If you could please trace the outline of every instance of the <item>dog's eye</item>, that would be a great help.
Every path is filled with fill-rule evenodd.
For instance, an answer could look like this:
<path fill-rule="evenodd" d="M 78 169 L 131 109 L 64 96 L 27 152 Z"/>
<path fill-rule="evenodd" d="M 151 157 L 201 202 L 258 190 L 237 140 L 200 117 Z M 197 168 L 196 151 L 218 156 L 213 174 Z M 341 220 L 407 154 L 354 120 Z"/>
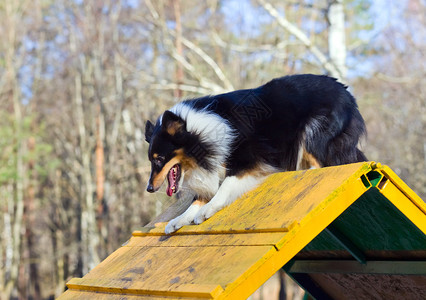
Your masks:
<path fill-rule="evenodd" d="M 161 156 L 159 156 L 153 160 L 154 164 L 159 165 L 159 166 L 162 165 L 163 162 L 165 158 Z"/>

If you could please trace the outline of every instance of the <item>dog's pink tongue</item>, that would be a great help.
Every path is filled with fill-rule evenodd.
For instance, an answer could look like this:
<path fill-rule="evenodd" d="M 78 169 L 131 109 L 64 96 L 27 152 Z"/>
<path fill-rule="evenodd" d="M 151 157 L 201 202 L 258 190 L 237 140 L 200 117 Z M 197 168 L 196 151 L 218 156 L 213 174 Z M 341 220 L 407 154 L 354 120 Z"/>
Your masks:
<path fill-rule="evenodd" d="M 172 196 L 173 192 L 173 191 L 172 187 L 175 186 L 175 180 L 173 176 L 173 168 L 169 171 L 168 176 L 168 184 L 166 192 L 169 197 Z"/>
<path fill-rule="evenodd" d="M 173 193 L 172 189 L 170 188 L 170 184 L 167 188 L 167 191 L 166 192 L 169 197 L 171 197 Z"/>

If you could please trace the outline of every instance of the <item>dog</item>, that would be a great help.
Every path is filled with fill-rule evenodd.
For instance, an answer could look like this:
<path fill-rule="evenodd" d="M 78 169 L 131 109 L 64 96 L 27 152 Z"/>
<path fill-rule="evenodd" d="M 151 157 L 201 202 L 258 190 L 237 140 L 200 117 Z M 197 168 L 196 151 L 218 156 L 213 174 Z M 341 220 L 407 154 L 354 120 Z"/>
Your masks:
<path fill-rule="evenodd" d="M 248 191 L 259 185 L 268 175 L 278 172 L 324 167 L 358 162 L 367 160 L 364 154 L 358 148 L 359 139 L 366 133 L 365 123 L 358 109 L 355 98 L 348 92 L 346 87 L 335 79 L 324 75 L 301 74 L 277 78 L 259 87 L 252 89 L 239 90 L 223 94 L 187 100 L 179 103 L 163 113 L 154 124 L 147 120 L 145 131 L 146 140 L 149 144 L 148 157 L 151 163 L 151 172 L 147 188 L 150 193 L 156 192 L 167 178 L 166 192 L 169 197 L 180 191 L 186 191 L 194 198 L 193 202 L 185 212 L 168 223 L 165 229 L 166 234 L 174 232 L 185 225 L 201 223 Z"/>

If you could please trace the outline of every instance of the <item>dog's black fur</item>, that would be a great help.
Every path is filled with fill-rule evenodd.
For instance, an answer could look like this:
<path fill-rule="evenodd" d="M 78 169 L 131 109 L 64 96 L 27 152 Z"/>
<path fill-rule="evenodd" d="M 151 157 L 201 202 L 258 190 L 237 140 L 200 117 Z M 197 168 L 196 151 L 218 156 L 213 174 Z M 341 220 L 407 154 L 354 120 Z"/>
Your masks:
<path fill-rule="evenodd" d="M 294 75 L 275 79 L 266 84 L 255 89 L 241 90 L 215 96 L 209 96 L 183 102 L 196 110 L 201 110 L 205 109 L 218 115 L 229 122 L 239 135 L 231 147 L 232 151 L 227 161 L 227 176 L 237 175 L 246 170 L 252 169 L 259 160 L 285 171 L 296 169 L 298 150 L 303 143 L 307 152 L 311 153 L 320 163 L 324 167 L 368 160 L 357 147 L 360 138 L 366 131 L 363 119 L 359 112 L 355 99 L 347 90 L 345 86 L 330 77 L 313 75 Z M 186 153 L 190 155 L 190 149 L 194 147 L 194 143 L 202 143 L 195 134 L 190 134 L 186 137 L 175 137 L 174 143 L 179 144 L 180 138 L 183 148 L 188 148 Z M 167 113 L 163 118 L 163 127 L 169 122 L 179 121 L 185 123 L 182 119 L 171 113 Z M 305 133 L 305 129 L 314 118 L 315 129 Z M 214 152 L 215 146 L 206 142 L 202 148 Z M 147 125 L 147 140 L 150 140 L 154 127 Z M 204 157 L 193 157 L 201 162 Z M 160 147 L 165 147 L 167 143 L 162 142 Z M 211 166 L 206 164 L 206 168 L 210 170 Z M 157 124 L 157 131 L 161 128 Z M 246 106 L 245 109 L 237 109 Z"/>
<path fill-rule="evenodd" d="M 185 166 L 179 165 L 184 173 L 189 166 L 203 169 L 207 172 L 213 172 L 219 163 L 224 165 L 226 171 L 225 178 L 230 176 L 244 177 L 246 173 L 254 174 L 260 163 L 278 171 L 289 171 L 298 169 L 306 153 L 316 166 L 322 167 L 366 161 L 366 157 L 357 147 L 360 138 L 366 131 L 365 125 L 354 98 L 348 91 L 346 87 L 335 79 L 327 76 L 309 75 L 294 75 L 275 79 L 257 88 L 236 91 L 220 95 L 203 97 L 185 101 L 176 106 L 179 107 L 166 112 L 160 117 L 155 126 L 148 121 L 146 127 L 146 140 L 150 142 L 149 157 L 152 162 L 152 172 L 148 190 L 152 192 L 158 189 L 158 186 L 153 187 L 153 180 L 176 154 L 179 149 L 185 160 L 192 162 Z M 198 130 L 188 130 L 186 116 L 178 111 L 183 107 L 192 111 L 219 116 L 232 132 L 226 133 L 233 138 L 222 141 L 228 145 L 221 145 L 220 139 L 211 139 L 204 133 Z M 229 152 L 223 160 L 216 163 L 215 157 L 218 153 L 221 146 L 226 146 Z M 154 153 L 161 158 L 161 162 L 153 157 Z M 194 147 L 204 151 L 193 151 Z M 220 178 L 221 183 L 224 178 Z"/>

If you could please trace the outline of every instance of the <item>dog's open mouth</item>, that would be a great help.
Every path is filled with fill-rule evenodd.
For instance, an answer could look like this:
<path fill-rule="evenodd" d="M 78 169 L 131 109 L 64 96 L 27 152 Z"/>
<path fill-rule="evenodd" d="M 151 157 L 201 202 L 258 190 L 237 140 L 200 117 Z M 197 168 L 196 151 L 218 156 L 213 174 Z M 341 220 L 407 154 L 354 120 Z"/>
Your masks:
<path fill-rule="evenodd" d="M 181 168 L 179 164 L 175 164 L 170 170 L 167 177 L 168 181 L 167 194 L 168 196 L 172 196 L 172 194 L 177 192 L 178 188 L 179 181 L 181 176 Z"/>

